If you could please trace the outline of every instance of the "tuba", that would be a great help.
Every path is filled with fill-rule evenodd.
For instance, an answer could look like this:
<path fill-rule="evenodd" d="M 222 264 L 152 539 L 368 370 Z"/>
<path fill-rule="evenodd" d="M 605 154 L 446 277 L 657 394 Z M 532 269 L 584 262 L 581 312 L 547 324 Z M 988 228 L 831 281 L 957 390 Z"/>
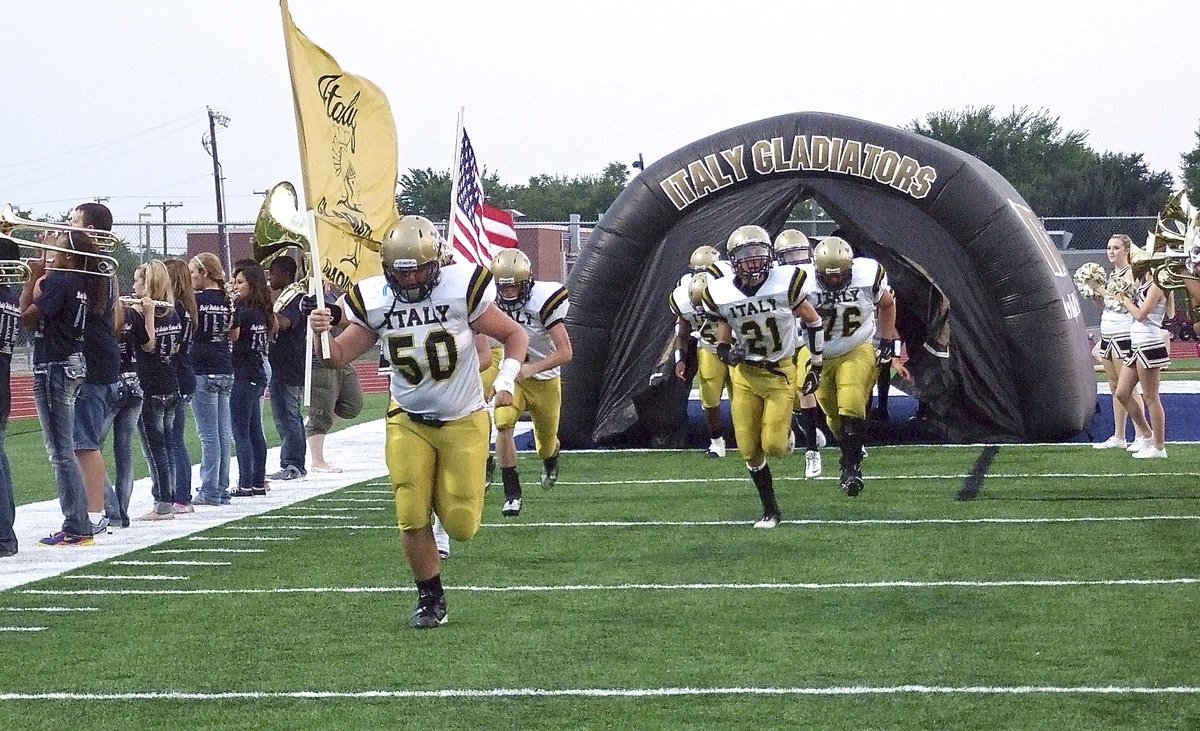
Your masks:
<path fill-rule="evenodd" d="M 1170 197 L 1158 217 L 1154 232 L 1148 232 L 1147 247 L 1151 258 L 1133 267 L 1134 276 L 1139 277 L 1147 271 L 1151 272 L 1156 285 L 1165 291 L 1186 289 L 1186 280 L 1200 280 L 1195 272 L 1200 262 L 1200 242 L 1196 241 L 1200 222 L 1200 211 L 1189 201 L 1185 189 L 1181 189 Z"/>
<path fill-rule="evenodd" d="M 121 240 L 119 236 L 113 232 L 54 223 L 37 221 L 21 218 L 11 204 L 5 204 L 0 211 L 0 234 L 11 236 L 15 231 L 31 231 L 44 234 L 45 233 L 68 234 L 74 232 L 84 233 L 91 238 L 100 252 L 107 254 L 115 252 Z"/>
<path fill-rule="evenodd" d="M 313 265 L 307 218 L 299 211 L 297 195 L 294 186 L 285 180 L 272 187 L 265 198 L 255 223 L 253 237 L 254 257 L 264 269 L 275 259 L 289 248 L 295 247 L 300 250 L 306 272 L 311 272 Z M 284 288 L 276 298 L 272 308 L 278 315 L 295 297 L 304 295 L 310 289 L 310 278 L 306 276 Z"/>

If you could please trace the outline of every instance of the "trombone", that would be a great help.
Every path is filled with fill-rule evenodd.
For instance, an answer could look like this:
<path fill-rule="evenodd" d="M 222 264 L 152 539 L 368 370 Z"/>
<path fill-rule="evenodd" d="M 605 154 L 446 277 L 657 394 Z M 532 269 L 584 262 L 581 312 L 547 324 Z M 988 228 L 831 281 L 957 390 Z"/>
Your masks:
<path fill-rule="evenodd" d="M 115 252 L 121 239 L 115 232 L 72 226 L 65 224 L 36 221 L 19 217 L 12 205 L 6 203 L 0 211 L 0 234 L 10 235 L 17 231 L 32 231 L 40 233 L 67 233 L 78 232 L 88 235 L 96 244 L 98 250 L 107 254 Z"/>
<path fill-rule="evenodd" d="M 83 274 L 111 277 L 117 273 L 118 263 L 114 257 L 103 254 L 77 250 L 54 245 L 41 241 L 19 240 L 0 232 L 0 242 L 6 247 L 26 247 L 44 252 L 53 252 L 82 257 L 96 260 L 96 270 L 80 269 L 75 269 L 64 267 L 47 267 L 45 271 L 71 271 Z M 28 262 L 43 259 L 45 257 L 23 259 L 16 256 L 12 261 L 17 261 L 29 270 Z"/>

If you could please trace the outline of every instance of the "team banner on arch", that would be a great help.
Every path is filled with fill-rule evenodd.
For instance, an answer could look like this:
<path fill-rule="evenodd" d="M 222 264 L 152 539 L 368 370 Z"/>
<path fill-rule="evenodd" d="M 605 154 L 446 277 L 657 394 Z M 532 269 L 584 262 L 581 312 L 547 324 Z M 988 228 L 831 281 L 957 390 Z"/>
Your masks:
<path fill-rule="evenodd" d="M 306 37 L 293 23 L 286 0 L 280 3 L 295 108 L 306 208 L 315 211 L 321 261 L 313 263 L 320 267 L 324 278 L 344 291 L 361 279 L 382 273 L 379 258 L 372 254 L 384 232 L 397 219 L 395 196 L 398 167 L 398 144 L 390 104 L 381 89 L 363 77 L 344 72 L 333 57 Z"/>

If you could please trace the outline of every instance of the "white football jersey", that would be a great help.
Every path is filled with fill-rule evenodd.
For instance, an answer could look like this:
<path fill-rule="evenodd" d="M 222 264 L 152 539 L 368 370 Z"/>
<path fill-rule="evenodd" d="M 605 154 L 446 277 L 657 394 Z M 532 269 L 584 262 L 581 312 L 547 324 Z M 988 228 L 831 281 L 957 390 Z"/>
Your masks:
<path fill-rule="evenodd" d="M 691 304 L 688 289 L 691 280 L 689 275 L 688 281 L 678 286 L 671 294 L 668 299 L 669 309 L 679 318 L 689 323 L 692 329 L 692 337 L 698 340 L 698 346 L 713 353 L 716 353 L 716 323 Z"/>
<path fill-rule="evenodd" d="M 778 362 L 792 358 L 799 344 L 797 322 L 794 311 L 803 301 L 810 286 L 808 274 L 802 269 L 789 264 L 770 268 L 766 281 L 752 294 L 748 296 L 737 287 L 734 276 L 727 276 L 712 280 L 706 290 L 702 302 L 704 309 L 729 323 L 738 342 L 745 347 L 747 360 Z"/>
<path fill-rule="evenodd" d="M 527 353 L 527 362 L 544 359 L 556 351 L 548 331 L 557 324 L 562 323 L 568 310 L 568 292 L 566 287 L 556 282 L 534 280 L 532 284 L 530 295 L 521 308 L 514 311 L 502 307 L 503 311 L 524 327 L 530 338 Z M 531 376 L 537 380 L 550 380 L 560 375 L 561 367 L 556 367 Z"/>
<path fill-rule="evenodd" d="M 371 277 L 356 284 L 346 296 L 348 320 L 376 333 L 391 368 L 390 393 L 399 406 L 407 412 L 447 421 L 461 418 L 485 407 L 473 331 L 470 324 L 480 316 L 496 298 L 492 275 L 486 269 L 468 264 L 455 264 L 441 267 L 439 281 L 428 298 L 416 303 L 407 303 L 395 297 L 384 276 Z"/>
<path fill-rule="evenodd" d="M 822 317 L 825 333 L 823 354 L 827 357 L 837 357 L 864 343 L 875 341 L 877 329 L 876 318 L 877 305 L 884 292 L 891 292 L 884 269 L 876 260 L 863 257 L 853 258 L 850 284 L 837 291 L 828 291 L 814 274 L 808 296 L 810 302 Z"/>

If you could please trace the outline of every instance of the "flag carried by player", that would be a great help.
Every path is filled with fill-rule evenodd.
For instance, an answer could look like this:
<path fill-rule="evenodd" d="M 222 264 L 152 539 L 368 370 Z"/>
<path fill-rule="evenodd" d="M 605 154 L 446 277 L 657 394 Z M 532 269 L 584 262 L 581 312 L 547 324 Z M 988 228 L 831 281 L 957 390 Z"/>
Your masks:
<path fill-rule="evenodd" d="M 322 276 L 344 291 L 361 279 L 382 273 L 379 258 L 362 250 L 378 251 L 378 241 L 397 219 L 395 199 L 398 165 L 396 130 L 388 100 L 380 88 L 365 78 L 344 72 L 334 58 L 310 40 L 293 24 L 286 0 L 280 2 L 296 117 L 306 208 L 314 213 L 320 261 L 312 262 Z"/>
<path fill-rule="evenodd" d="M 476 265 L 488 266 L 497 252 L 504 248 L 516 248 L 518 243 L 512 213 L 486 204 L 479 167 L 471 142 L 460 118 L 456 158 L 453 174 L 450 219 L 448 225 L 447 237 L 456 255 Z"/>

